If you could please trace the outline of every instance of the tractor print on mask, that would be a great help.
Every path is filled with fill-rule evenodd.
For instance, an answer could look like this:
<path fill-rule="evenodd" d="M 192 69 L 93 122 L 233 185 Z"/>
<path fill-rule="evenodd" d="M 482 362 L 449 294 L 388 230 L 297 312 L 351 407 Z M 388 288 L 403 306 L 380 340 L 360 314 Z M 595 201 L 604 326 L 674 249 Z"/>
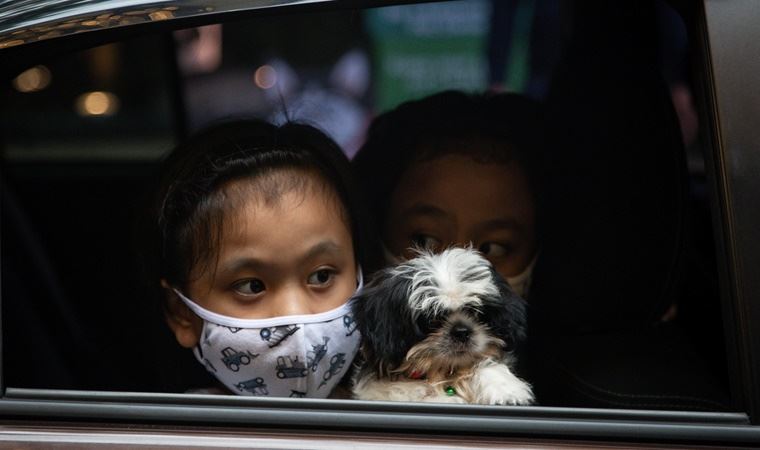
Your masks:
<path fill-rule="evenodd" d="M 276 374 L 277 378 L 281 379 L 306 377 L 307 373 L 306 364 L 298 360 L 298 357 L 292 358 L 289 356 L 277 356 Z"/>
<path fill-rule="evenodd" d="M 222 350 L 222 361 L 228 369 L 234 372 L 238 372 L 241 366 L 250 364 L 252 360 L 259 356 L 257 354 L 253 354 L 249 351 L 244 352 L 235 350 L 231 347 L 227 347 Z"/>
<path fill-rule="evenodd" d="M 307 353 L 307 364 L 313 372 L 316 372 L 319 364 L 324 357 L 328 353 L 327 344 L 330 340 L 329 337 L 323 336 L 323 344 L 312 344 L 312 350 Z"/>
<path fill-rule="evenodd" d="M 348 313 L 350 314 L 346 314 L 343 318 L 343 324 L 346 330 L 346 336 L 351 336 L 357 329 L 357 325 L 355 321 L 352 313 Z"/>
<path fill-rule="evenodd" d="M 323 380 L 317 388 L 320 389 L 327 384 L 328 381 L 330 380 L 340 372 L 344 366 L 346 362 L 345 353 L 336 353 L 331 359 L 329 368 L 325 372 L 323 376 Z"/>
<path fill-rule="evenodd" d="M 307 393 L 305 392 L 300 391 L 296 390 L 291 390 L 290 398 L 305 398 Z"/>
<path fill-rule="evenodd" d="M 238 383 L 234 386 L 239 390 L 249 392 L 254 395 L 269 395 L 269 392 L 263 378 L 258 377 L 251 379 Z"/>
<path fill-rule="evenodd" d="M 286 325 L 288 326 L 283 326 L 264 328 L 260 331 L 260 335 L 263 340 L 268 342 L 268 347 L 273 348 L 278 346 L 290 336 L 300 329 L 300 327 L 296 325 Z"/>

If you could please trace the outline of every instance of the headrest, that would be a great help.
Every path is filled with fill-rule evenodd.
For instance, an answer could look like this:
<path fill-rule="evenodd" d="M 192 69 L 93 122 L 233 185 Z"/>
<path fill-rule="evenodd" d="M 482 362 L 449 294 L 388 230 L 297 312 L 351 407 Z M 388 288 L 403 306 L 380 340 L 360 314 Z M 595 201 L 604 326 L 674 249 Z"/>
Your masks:
<path fill-rule="evenodd" d="M 571 43 L 566 59 L 557 69 L 548 100 L 548 116 L 553 126 L 547 168 L 541 255 L 536 268 L 530 301 L 532 314 L 539 324 L 576 333 L 641 327 L 656 322 L 676 299 L 685 245 L 687 190 L 686 159 L 677 119 L 665 84 L 657 70 L 655 58 L 637 47 L 636 36 L 648 33 L 645 27 L 613 45 L 604 44 L 607 24 L 577 32 L 576 42 Z M 627 43 L 638 50 L 628 51 Z"/>

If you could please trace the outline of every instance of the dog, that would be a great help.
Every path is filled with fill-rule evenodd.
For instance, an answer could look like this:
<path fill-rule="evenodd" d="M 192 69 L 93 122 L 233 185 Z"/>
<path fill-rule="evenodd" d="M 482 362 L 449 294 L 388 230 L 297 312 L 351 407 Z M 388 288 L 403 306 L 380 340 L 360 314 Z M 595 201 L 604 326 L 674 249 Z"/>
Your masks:
<path fill-rule="evenodd" d="M 535 401 L 531 386 L 513 373 L 516 348 L 526 337 L 526 309 L 524 300 L 517 296 L 486 259 L 471 248 L 449 248 L 438 254 L 425 250 L 418 250 L 415 258 L 379 271 L 355 299 L 352 306 L 354 318 L 363 337 L 361 354 L 352 383 L 354 397 L 361 400 L 462 403 L 494 405 L 530 405 Z"/>

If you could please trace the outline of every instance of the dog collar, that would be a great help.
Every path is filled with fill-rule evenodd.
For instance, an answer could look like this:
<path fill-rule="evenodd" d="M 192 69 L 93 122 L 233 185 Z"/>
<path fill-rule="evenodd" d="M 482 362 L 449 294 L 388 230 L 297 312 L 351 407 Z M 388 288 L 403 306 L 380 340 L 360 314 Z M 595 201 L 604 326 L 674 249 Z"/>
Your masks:
<path fill-rule="evenodd" d="M 410 373 L 409 372 L 408 378 L 415 379 L 421 379 L 425 378 L 425 374 L 424 373 L 420 371 L 415 370 Z"/>
<path fill-rule="evenodd" d="M 420 371 L 414 370 L 407 375 L 408 378 L 418 380 L 416 379 L 421 379 L 425 378 L 425 374 Z M 457 394 L 456 390 L 452 385 L 448 385 L 444 387 L 444 391 L 447 396 L 453 396 Z"/>

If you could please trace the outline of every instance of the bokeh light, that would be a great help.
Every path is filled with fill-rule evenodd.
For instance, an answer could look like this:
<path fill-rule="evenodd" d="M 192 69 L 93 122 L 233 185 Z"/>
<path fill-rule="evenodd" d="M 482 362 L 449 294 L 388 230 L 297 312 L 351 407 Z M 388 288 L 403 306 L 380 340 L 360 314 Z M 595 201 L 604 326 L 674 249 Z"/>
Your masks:
<path fill-rule="evenodd" d="M 277 82 L 277 72 L 272 66 L 268 65 L 263 65 L 256 70 L 254 76 L 254 81 L 257 86 L 262 89 L 269 89 L 275 86 Z"/>
<path fill-rule="evenodd" d="M 75 107 L 78 113 L 83 116 L 109 116 L 114 114 L 119 110 L 120 104 L 118 97 L 111 93 L 100 91 L 93 91 L 81 95 L 76 99 Z"/>
<path fill-rule="evenodd" d="M 27 70 L 18 75 L 12 82 L 14 88 L 18 91 L 24 93 L 28 93 L 40 91 L 50 85 L 52 78 L 50 70 L 46 67 L 41 65 L 38 65 Z"/>

